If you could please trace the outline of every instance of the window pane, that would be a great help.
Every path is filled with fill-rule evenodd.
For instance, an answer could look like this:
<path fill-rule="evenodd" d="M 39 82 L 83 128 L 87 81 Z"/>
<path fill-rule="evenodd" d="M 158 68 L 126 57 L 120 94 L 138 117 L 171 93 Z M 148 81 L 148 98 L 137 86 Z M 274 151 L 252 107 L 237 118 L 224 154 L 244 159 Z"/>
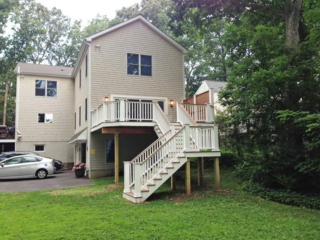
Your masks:
<path fill-rule="evenodd" d="M 35 147 L 35 151 L 44 151 L 44 145 L 36 145 Z"/>
<path fill-rule="evenodd" d="M 47 96 L 50 97 L 56 97 L 57 93 L 57 82 L 55 81 L 47 81 Z"/>
<path fill-rule="evenodd" d="M 45 89 L 36 89 L 36 96 L 45 96 Z"/>
<path fill-rule="evenodd" d="M 45 88 L 45 80 L 36 80 L 35 85 L 36 83 L 36 88 Z"/>
<path fill-rule="evenodd" d="M 127 63 L 130 64 L 139 64 L 139 55 L 137 54 L 132 54 L 128 53 L 127 56 Z"/>
<path fill-rule="evenodd" d="M 45 114 L 38 114 L 38 122 L 40 123 L 44 123 L 45 121 Z"/>
<path fill-rule="evenodd" d="M 45 123 L 52 123 L 53 121 L 53 114 L 45 114 Z"/>
<path fill-rule="evenodd" d="M 146 76 L 152 76 L 152 68 L 148 66 L 141 66 L 141 75 Z"/>
<path fill-rule="evenodd" d="M 4 162 L 5 165 L 17 164 L 21 162 L 22 158 L 20 157 L 16 158 L 13 158 Z"/>
<path fill-rule="evenodd" d="M 27 163 L 33 162 L 37 162 L 37 159 L 34 157 L 24 157 L 24 162 Z"/>
<path fill-rule="evenodd" d="M 57 96 L 57 92 L 56 89 L 47 89 L 47 96 L 50 97 L 56 97 Z"/>
<path fill-rule="evenodd" d="M 109 163 L 109 162 L 112 163 L 114 162 L 114 140 L 112 139 L 106 139 L 106 162 Z"/>
<path fill-rule="evenodd" d="M 57 86 L 57 82 L 55 81 L 47 81 L 47 87 L 50 88 L 56 88 Z"/>
<path fill-rule="evenodd" d="M 134 75 L 139 75 L 139 66 L 137 65 L 128 65 L 127 70 L 127 74 Z"/>
<path fill-rule="evenodd" d="M 152 64 L 151 56 L 141 55 L 141 65 L 146 65 L 151 66 Z"/>

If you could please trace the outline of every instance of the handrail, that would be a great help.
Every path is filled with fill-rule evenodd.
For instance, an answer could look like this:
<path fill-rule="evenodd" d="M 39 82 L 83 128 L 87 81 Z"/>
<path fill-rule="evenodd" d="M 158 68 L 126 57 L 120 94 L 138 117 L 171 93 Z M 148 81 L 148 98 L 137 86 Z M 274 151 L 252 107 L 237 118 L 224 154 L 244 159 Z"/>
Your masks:
<path fill-rule="evenodd" d="M 162 140 L 164 140 L 162 139 L 168 136 L 171 131 L 170 129 L 169 131 L 167 131 L 164 135 L 157 139 L 152 143 L 144 150 L 135 157 L 130 161 L 130 164 L 133 163 L 137 162 L 135 161 L 139 156 L 144 154 L 145 153 L 155 145 Z"/>
<path fill-rule="evenodd" d="M 183 103 L 179 103 L 182 105 L 186 105 L 195 106 L 193 105 L 202 106 L 206 106 L 206 104 L 197 104 Z"/>
<path fill-rule="evenodd" d="M 166 143 L 168 142 L 181 132 L 185 127 L 182 128 L 178 131 L 172 136 L 164 143 L 153 153 L 147 158 L 142 162 L 141 161 L 140 165 L 144 163 L 145 162 L 158 151 L 165 146 Z"/>
<path fill-rule="evenodd" d="M 155 103 L 156 107 L 160 110 L 160 112 L 165 119 L 168 124 L 170 124 L 171 123 L 167 116 L 163 111 L 157 102 Z"/>
<path fill-rule="evenodd" d="M 186 110 L 182 105 L 181 103 L 178 103 L 178 109 L 180 106 L 180 108 L 183 112 L 184 113 L 186 114 L 193 125 L 197 125 L 197 124 L 193 119 L 192 117 Z M 183 122 L 182 124 L 185 125 L 183 124 L 187 124 Z"/>
<path fill-rule="evenodd" d="M 171 163 L 175 159 L 183 152 L 185 146 L 177 145 L 176 142 L 183 139 L 183 132 L 186 128 L 182 128 L 175 134 L 153 154 L 143 162 L 134 167 L 140 168 L 140 176 L 137 178 L 135 177 L 136 180 L 140 179 L 141 189 L 147 186 L 149 182 L 153 181 L 153 178 L 157 175 Z"/>
<path fill-rule="evenodd" d="M 206 109 L 207 105 L 203 104 L 187 104 L 181 103 L 180 106 L 182 106 L 182 107 L 195 122 L 200 121 L 207 121 L 207 114 Z"/>

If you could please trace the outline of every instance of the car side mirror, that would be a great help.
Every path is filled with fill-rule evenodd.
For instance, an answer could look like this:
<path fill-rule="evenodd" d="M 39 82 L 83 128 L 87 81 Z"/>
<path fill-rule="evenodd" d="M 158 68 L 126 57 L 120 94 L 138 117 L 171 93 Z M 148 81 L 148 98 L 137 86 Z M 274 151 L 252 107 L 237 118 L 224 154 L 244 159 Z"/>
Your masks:
<path fill-rule="evenodd" d="M 1 167 L 4 167 L 4 163 L 1 163 Z"/>

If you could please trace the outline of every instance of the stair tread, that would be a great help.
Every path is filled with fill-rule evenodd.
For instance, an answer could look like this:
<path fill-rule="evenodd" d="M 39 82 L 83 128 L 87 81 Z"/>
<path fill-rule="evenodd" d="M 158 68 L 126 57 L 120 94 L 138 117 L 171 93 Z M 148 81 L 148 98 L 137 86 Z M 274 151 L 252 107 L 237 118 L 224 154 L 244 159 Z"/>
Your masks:
<path fill-rule="evenodd" d="M 135 193 L 129 192 L 124 192 L 124 194 L 126 194 L 134 198 L 143 198 L 141 197 L 143 196 L 139 197 L 135 197 L 134 194 Z"/>

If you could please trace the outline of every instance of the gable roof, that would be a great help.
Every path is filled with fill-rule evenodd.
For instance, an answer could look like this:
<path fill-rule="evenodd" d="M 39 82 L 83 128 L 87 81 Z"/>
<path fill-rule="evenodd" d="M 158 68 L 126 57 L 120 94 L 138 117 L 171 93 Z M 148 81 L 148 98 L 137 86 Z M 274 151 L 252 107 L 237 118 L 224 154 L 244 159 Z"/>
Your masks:
<path fill-rule="evenodd" d="M 42 76 L 58 77 L 63 78 L 72 78 L 72 74 L 73 68 L 71 67 L 66 67 L 47 65 L 40 64 L 26 63 L 18 63 L 14 71 L 17 74 L 33 75 Z"/>
<path fill-rule="evenodd" d="M 182 46 L 166 34 L 156 27 L 142 16 L 143 15 L 139 15 L 127 21 L 126 21 L 113 26 L 102 31 L 85 38 L 85 40 L 89 42 L 96 38 L 97 38 L 103 35 L 111 32 L 118 29 L 130 24 L 131 23 L 139 20 L 146 24 L 149 27 L 158 34 L 162 37 L 181 51 L 181 52 L 186 53 L 188 52 L 187 49 Z"/>
<path fill-rule="evenodd" d="M 156 33 L 158 34 L 164 39 L 174 46 L 184 54 L 185 54 L 189 51 L 171 38 L 166 34 L 156 27 L 142 16 L 143 15 L 139 15 L 127 21 L 126 21 L 113 26 L 102 31 L 94 34 L 88 37 L 87 37 L 83 40 L 81 48 L 77 58 L 77 60 L 72 73 L 72 77 L 75 77 L 75 75 L 79 68 L 79 65 L 85 54 L 91 41 L 97 38 L 114 31 L 130 24 L 136 21 L 141 21 L 145 24 Z"/>
<path fill-rule="evenodd" d="M 213 89 L 213 92 L 218 93 L 216 92 L 220 92 L 222 88 L 226 87 L 227 83 L 227 82 L 212 80 L 204 80 L 198 89 L 195 94 L 197 94 L 197 95 L 209 90 L 209 89 Z"/>

